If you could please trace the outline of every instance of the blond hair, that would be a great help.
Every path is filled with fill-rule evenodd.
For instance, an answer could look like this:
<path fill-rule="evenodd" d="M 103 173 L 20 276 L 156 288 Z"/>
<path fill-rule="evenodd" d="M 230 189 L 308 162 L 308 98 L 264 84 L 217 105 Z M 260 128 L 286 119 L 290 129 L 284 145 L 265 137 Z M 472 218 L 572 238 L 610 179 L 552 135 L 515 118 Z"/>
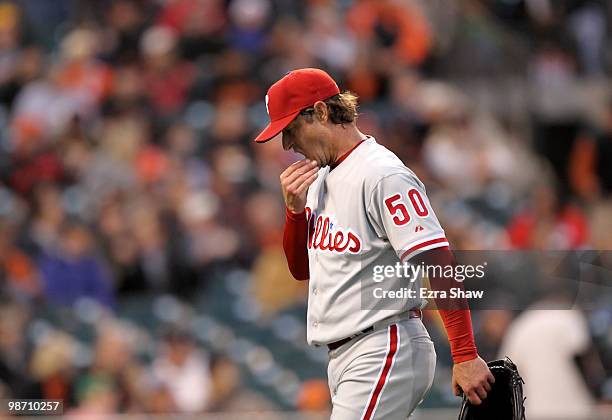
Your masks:
<path fill-rule="evenodd" d="M 358 112 L 358 97 L 353 93 L 349 91 L 346 91 L 335 95 L 325 100 L 324 102 L 327 106 L 329 108 L 330 114 L 329 118 L 333 123 L 338 124 L 352 123 L 357 120 Z"/>

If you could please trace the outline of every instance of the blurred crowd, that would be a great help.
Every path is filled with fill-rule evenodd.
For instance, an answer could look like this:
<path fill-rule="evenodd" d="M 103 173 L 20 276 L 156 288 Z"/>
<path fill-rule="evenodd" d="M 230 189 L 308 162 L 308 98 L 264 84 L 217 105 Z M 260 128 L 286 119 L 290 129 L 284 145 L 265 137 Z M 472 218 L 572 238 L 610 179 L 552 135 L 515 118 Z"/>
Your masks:
<path fill-rule="evenodd" d="M 359 127 L 395 152 L 423 181 L 452 246 L 457 249 L 612 249 L 612 180 L 611 5 L 606 0 L 441 0 L 110 0 L 0 1 L 0 340 L 0 394 L 63 398 L 74 412 L 126 411 L 189 412 L 218 409 L 212 397 L 236 366 L 212 361 L 180 330 L 159 335 L 157 357 L 148 363 L 135 363 L 126 349 L 137 336 L 118 327 L 100 328 L 90 364 L 78 370 L 71 368 L 73 337 L 59 333 L 33 346 L 24 334 L 37 307 L 71 307 L 85 297 L 114 312 L 123 298 L 144 293 L 170 293 L 188 302 L 196 292 L 206 291 L 212 276 L 237 267 L 251 271 L 252 293 L 266 317 L 305 301 L 304 286 L 290 280 L 281 247 L 284 210 L 277 176 L 300 156 L 283 151 L 278 141 L 255 145 L 251 139 L 267 121 L 264 97 L 268 86 L 292 68 L 321 67 L 360 98 Z M 491 357 L 498 351 L 513 315 L 483 312 L 473 315 Z M 152 380 L 143 388 L 142 370 Z"/>

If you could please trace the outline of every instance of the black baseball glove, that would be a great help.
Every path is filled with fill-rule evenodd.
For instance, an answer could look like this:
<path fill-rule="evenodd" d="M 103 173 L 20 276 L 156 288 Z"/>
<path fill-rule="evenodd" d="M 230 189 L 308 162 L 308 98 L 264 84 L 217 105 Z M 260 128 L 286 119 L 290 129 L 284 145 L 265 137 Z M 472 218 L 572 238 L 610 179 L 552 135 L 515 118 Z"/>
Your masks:
<path fill-rule="evenodd" d="M 495 382 L 492 386 L 492 388 L 480 405 L 473 405 L 469 402 L 468 398 L 464 395 L 458 420 L 525 420 L 525 415 L 523 391 L 523 386 L 524 382 L 518 372 L 516 365 L 507 357 L 504 359 L 492 361 L 487 364 L 495 378 Z"/>

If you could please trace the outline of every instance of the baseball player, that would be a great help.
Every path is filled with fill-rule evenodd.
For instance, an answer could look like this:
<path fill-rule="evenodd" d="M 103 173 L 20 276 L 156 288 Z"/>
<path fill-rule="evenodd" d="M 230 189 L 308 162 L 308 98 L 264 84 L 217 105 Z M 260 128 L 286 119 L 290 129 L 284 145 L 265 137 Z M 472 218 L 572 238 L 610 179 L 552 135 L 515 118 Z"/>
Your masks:
<path fill-rule="evenodd" d="M 421 320 L 424 300 L 418 297 L 406 297 L 399 307 L 396 301 L 380 299 L 375 309 L 363 307 L 363 299 L 379 285 L 372 277 L 373 266 L 390 266 L 404 261 L 443 264 L 453 263 L 448 242 L 427 198 L 423 184 L 394 154 L 356 127 L 357 100 L 350 92 L 341 92 L 333 79 L 322 70 L 306 68 L 292 71 L 270 87 L 265 101 L 271 123 L 256 137 L 256 142 L 265 142 L 282 133 L 282 148 L 302 154 L 306 158 L 288 167 L 280 177 L 286 208 L 286 221 L 283 244 L 289 267 L 296 280 L 309 280 L 307 340 L 309 344 L 329 347 L 328 379 L 333 405 L 331 416 L 334 420 L 357 419 L 406 419 L 424 398 L 433 383 L 436 356 L 433 344 Z M 454 364 L 452 386 L 457 396 L 462 390 L 473 404 L 479 404 L 486 396 L 494 379 L 486 364 L 478 355 L 474 341 L 469 310 L 464 308 L 439 310 L 448 335 Z M 433 289 L 437 280 L 429 278 Z"/>

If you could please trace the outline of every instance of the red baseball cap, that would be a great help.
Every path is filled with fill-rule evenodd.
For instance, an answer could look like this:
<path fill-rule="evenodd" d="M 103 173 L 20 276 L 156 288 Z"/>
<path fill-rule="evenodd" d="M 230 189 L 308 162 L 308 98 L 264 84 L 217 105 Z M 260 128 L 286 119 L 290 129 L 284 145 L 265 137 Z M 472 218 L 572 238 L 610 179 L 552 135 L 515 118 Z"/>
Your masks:
<path fill-rule="evenodd" d="M 254 140 L 260 144 L 273 138 L 289 125 L 302 110 L 311 106 L 318 101 L 324 100 L 341 93 L 335 81 L 323 70 L 312 68 L 305 68 L 292 71 L 271 86 L 266 96 L 266 107 L 271 121 L 260 134 Z"/>

